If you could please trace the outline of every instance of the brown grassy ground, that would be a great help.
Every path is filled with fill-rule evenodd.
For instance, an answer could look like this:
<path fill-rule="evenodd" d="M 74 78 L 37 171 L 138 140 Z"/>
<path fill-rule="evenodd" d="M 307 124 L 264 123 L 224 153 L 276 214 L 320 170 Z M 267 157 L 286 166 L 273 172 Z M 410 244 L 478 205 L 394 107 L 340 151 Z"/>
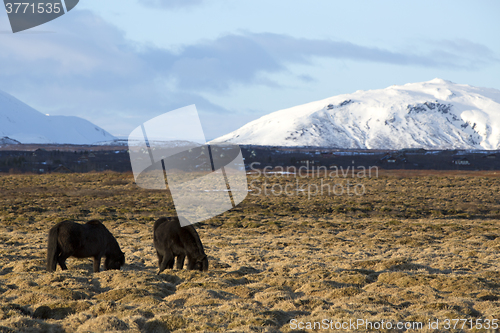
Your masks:
<path fill-rule="evenodd" d="M 196 225 L 210 260 L 209 273 L 169 270 L 156 276 L 157 262 L 152 243 L 152 225 L 157 217 L 173 214 L 172 203 L 165 192 L 137 189 L 130 174 L 102 173 L 58 175 L 0 175 L 0 332 L 199 332 L 301 332 L 290 325 L 292 318 L 305 323 L 326 319 L 338 322 L 360 319 L 375 322 L 423 322 L 425 329 L 408 331 L 427 332 L 428 321 L 439 319 L 442 332 L 445 319 L 468 319 L 475 324 L 477 319 L 500 319 L 500 274 L 499 253 L 500 179 L 495 172 L 470 173 L 397 171 L 380 173 L 378 177 L 358 179 L 305 178 L 299 180 L 299 186 L 337 184 L 364 184 L 365 195 L 328 195 L 327 191 L 307 198 L 307 190 L 290 195 L 264 195 L 264 190 L 296 183 L 295 177 L 250 177 L 254 191 L 236 208 L 204 223 Z M 45 272 L 46 240 L 48 229 L 60 220 L 73 219 L 82 222 L 99 218 L 116 237 L 126 255 L 126 265 L 122 270 L 93 273 L 91 259 L 68 259 L 68 271 Z"/>

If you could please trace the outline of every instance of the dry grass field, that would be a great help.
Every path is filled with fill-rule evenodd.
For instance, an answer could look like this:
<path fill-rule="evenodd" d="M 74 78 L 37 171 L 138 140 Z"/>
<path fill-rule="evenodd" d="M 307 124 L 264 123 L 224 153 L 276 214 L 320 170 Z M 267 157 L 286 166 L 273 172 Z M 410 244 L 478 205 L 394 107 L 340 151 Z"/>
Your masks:
<path fill-rule="evenodd" d="M 275 176 L 269 177 L 249 175 L 252 191 L 245 201 L 233 210 L 196 226 L 210 261 L 209 272 L 168 270 L 157 276 L 157 261 L 152 241 L 152 227 L 156 218 L 173 214 L 172 202 L 166 192 L 138 189 L 131 174 L 105 173 L 30 175 L 0 175 L 0 332 L 342 332 L 350 328 L 335 330 L 335 325 L 360 320 L 376 327 L 358 326 L 357 331 L 420 332 L 477 331 L 476 323 L 488 323 L 491 332 L 500 316 L 500 240 L 499 229 L 500 207 L 500 172 L 439 172 L 381 171 L 378 177 L 346 178 Z M 92 273 L 92 259 L 67 259 L 68 270 L 48 273 L 45 269 L 47 231 L 57 222 L 68 219 L 84 222 L 95 218 L 101 220 L 115 236 L 126 256 L 126 263 L 122 270 Z M 339 188 L 363 191 L 365 195 L 338 195 L 318 190 L 334 184 Z M 308 329 L 307 325 L 331 319 L 333 328 Z M 404 324 L 421 322 L 424 328 L 396 329 L 397 322 Z M 289 190 L 290 195 L 278 194 L 288 183 L 295 190 L 298 183 L 303 191 Z M 439 319 L 439 329 L 428 328 Z M 452 328 L 446 329 L 447 318 Z"/>

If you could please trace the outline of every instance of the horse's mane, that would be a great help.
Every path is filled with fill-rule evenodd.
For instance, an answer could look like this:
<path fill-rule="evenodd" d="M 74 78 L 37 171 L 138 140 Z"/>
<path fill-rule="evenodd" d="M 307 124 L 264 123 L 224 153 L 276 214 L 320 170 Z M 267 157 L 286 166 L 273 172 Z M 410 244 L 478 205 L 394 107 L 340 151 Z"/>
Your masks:
<path fill-rule="evenodd" d="M 194 225 L 189 225 L 182 228 L 185 228 L 189 232 L 196 241 L 197 244 L 199 249 L 201 249 L 203 252 L 203 246 L 201 242 L 200 238 L 196 230 L 193 226 Z"/>
<path fill-rule="evenodd" d="M 119 249 L 119 245 L 116 239 L 112 233 L 105 227 L 103 223 L 98 220 L 92 220 L 85 223 L 88 225 L 96 226 L 103 231 L 104 231 L 107 236 L 107 237 L 112 244 L 115 249 L 113 250 Z"/>
<path fill-rule="evenodd" d="M 153 229 L 155 230 L 163 223 L 167 221 L 167 218 L 163 217 L 159 218 L 156 222 L 155 220 L 154 227 Z"/>

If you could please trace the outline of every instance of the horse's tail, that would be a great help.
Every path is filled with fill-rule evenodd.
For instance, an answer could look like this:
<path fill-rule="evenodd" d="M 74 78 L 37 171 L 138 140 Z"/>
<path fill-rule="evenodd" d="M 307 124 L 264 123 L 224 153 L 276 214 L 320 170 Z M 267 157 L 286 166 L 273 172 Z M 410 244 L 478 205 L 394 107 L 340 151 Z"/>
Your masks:
<path fill-rule="evenodd" d="M 56 270 L 58 250 L 57 252 L 58 242 L 58 240 L 59 224 L 50 229 L 48 238 L 47 257 L 47 269 L 50 273 L 51 272 Z"/>

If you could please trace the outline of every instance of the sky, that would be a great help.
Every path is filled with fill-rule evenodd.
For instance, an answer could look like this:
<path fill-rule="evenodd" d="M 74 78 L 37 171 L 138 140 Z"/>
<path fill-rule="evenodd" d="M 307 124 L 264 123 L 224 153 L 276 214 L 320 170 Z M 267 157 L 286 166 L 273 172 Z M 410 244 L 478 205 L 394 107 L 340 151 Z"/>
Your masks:
<path fill-rule="evenodd" d="M 55 20 L 23 32 L 12 33 L 6 12 L 0 11 L 0 90 L 12 95 L 45 114 L 79 116 L 92 122 L 118 137 L 127 137 L 133 129 L 150 119 L 172 110 L 193 104 L 197 106 L 206 139 L 210 140 L 237 129 L 250 121 L 275 111 L 342 94 L 440 78 L 462 84 L 500 89 L 500 46 L 498 34 L 500 30 L 500 2 L 495 0 L 471 1 L 351 1 L 237 0 L 81 0 L 73 10 Z"/>

